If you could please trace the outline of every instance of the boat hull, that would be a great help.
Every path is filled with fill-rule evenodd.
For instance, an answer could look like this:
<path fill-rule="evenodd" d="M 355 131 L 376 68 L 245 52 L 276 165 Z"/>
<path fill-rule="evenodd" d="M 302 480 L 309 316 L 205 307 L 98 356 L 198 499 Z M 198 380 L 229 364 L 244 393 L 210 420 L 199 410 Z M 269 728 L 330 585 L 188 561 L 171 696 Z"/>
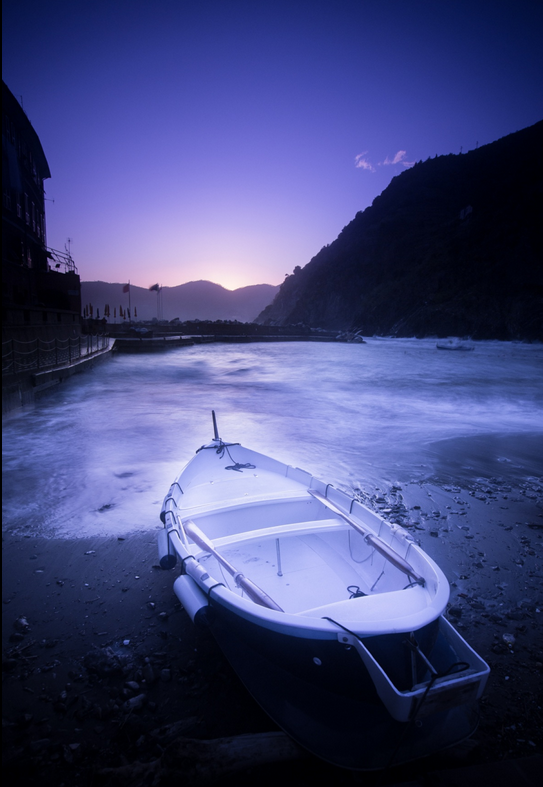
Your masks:
<path fill-rule="evenodd" d="M 342 645 L 339 641 L 302 639 L 263 629 L 239 617 L 219 604 L 213 603 L 205 611 L 206 623 L 224 654 L 250 693 L 275 723 L 304 748 L 331 764 L 351 770 L 378 770 L 415 760 L 462 741 L 475 731 L 479 720 L 478 703 L 473 701 L 406 722 L 395 721 L 384 707 L 369 673 L 362 667 L 355 648 Z M 390 646 L 392 653 L 397 652 L 400 643 L 391 639 Z"/>

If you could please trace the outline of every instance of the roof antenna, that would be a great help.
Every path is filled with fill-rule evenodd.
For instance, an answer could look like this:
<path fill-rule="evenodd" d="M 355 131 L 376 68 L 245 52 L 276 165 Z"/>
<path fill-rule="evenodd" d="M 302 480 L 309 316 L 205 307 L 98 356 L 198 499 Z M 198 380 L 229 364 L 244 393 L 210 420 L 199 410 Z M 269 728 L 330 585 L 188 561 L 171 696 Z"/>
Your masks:
<path fill-rule="evenodd" d="M 215 412 L 216 411 L 212 410 L 212 414 L 214 433 L 214 439 L 216 440 L 220 440 L 220 438 L 218 432 L 217 423 L 216 419 Z"/>

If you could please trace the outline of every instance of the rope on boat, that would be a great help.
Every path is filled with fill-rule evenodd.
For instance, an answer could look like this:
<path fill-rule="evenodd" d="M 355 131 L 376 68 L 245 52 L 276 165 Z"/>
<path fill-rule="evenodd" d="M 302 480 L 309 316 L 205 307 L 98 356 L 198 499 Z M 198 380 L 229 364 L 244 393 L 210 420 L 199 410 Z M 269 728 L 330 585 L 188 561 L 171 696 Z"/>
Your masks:
<path fill-rule="evenodd" d="M 210 587 L 207 591 L 208 604 L 212 605 L 211 604 L 212 599 L 210 595 L 212 590 L 213 590 L 218 587 L 222 587 L 221 586 L 226 588 L 226 585 L 222 582 L 217 582 L 217 583 Z"/>
<path fill-rule="evenodd" d="M 181 557 L 180 561 L 181 563 L 181 574 L 187 574 L 186 565 L 185 565 L 188 560 L 193 559 L 191 560 L 196 560 L 195 556 L 191 554 L 190 554 L 185 557 Z"/>
<path fill-rule="evenodd" d="M 362 591 L 361 590 L 358 586 L 351 585 L 347 587 L 347 591 L 351 594 L 349 597 L 350 599 L 355 598 L 363 597 L 367 595 L 367 594 Z"/>
<path fill-rule="evenodd" d="M 419 702 L 413 715 L 409 723 L 415 720 L 434 682 L 439 678 L 444 678 L 451 674 L 454 670 L 459 673 L 469 669 L 469 663 L 462 661 L 452 663 L 448 668 L 440 672 L 433 668 L 418 646 L 408 640 L 404 640 L 403 644 L 407 645 L 411 649 L 422 658 L 431 673 L 431 677 L 427 687 Z M 342 629 L 363 644 L 361 637 L 336 620 L 324 615 L 322 619 L 327 620 Z"/>
<path fill-rule="evenodd" d="M 177 486 L 182 494 L 184 494 L 183 490 L 178 482 L 179 481 L 174 481 L 171 486 L 168 495 L 164 501 L 163 506 L 163 510 L 165 510 L 167 505 L 169 501 L 173 501 L 176 506 L 177 506 L 177 502 L 171 493 L 172 490 L 174 486 Z"/>
<path fill-rule="evenodd" d="M 455 667 L 461 667 L 458 671 L 458 673 L 470 668 L 468 662 L 455 662 L 448 667 L 445 671 L 441 672 L 434 671 L 430 678 L 426 689 L 418 704 L 414 709 L 410 719 L 406 724 L 404 729 L 398 739 L 397 744 L 390 758 L 387 769 L 391 768 L 397 755 L 403 741 L 408 732 L 415 722 L 423 706 L 432 687 L 437 679 L 445 677 L 450 674 Z M 412 647 L 412 645 L 407 639 L 403 643 Z"/>
<path fill-rule="evenodd" d="M 250 463 L 239 463 L 234 460 L 228 448 L 233 446 L 240 445 L 240 443 L 225 443 L 218 437 L 219 442 L 218 446 L 210 445 L 204 445 L 195 452 L 197 453 L 202 450 L 209 449 L 215 450 L 221 459 L 226 452 L 233 464 L 225 467 L 226 470 L 233 470 L 241 473 L 243 469 L 254 469 L 256 466 Z"/>
<path fill-rule="evenodd" d="M 227 466 L 224 468 L 227 470 L 234 470 L 238 472 L 242 472 L 243 469 L 253 469 L 256 467 L 254 464 L 248 463 L 243 464 L 239 463 L 235 463 L 235 465 Z"/>
<path fill-rule="evenodd" d="M 222 456 L 224 452 L 224 450 L 231 446 L 237 445 L 241 445 L 239 442 L 235 443 L 224 443 L 219 437 L 219 446 L 211 445 L 204 445 L 197 449 L 196 454 L 203 450 L 216 450 L 216 453 Z"/>

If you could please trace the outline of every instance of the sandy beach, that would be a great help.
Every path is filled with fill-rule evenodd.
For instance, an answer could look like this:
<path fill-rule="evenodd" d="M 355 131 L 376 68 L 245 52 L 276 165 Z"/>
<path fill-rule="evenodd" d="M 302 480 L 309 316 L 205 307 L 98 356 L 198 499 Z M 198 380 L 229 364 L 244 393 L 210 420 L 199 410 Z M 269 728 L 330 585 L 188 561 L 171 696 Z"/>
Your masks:
<path fill-rule="evenodd" d="M 3 763 L 11 784 L 65 787 L 95 785 L 157 785 L 206 783 L 205 774 L 192 763 L 171 756 L 172 749 L 181 738 L 201 741 L 278 731 L 237 679 L 209 634 L 195 629 L 172 592 L 174 575 L 157 567 L 156 529 L 124 538 L 38 539 L 5 533 L 3 541 Z M 535 477 L 509 486 L 498 480 L 467 482 L 463 487 L 416 483 L 376 492 L 367 502 L 390 518 L 403 524 L 443 568 L 452 586 L 447 617 L 491 666 L 491 676 L 481 706 L 481 724 L 471 740 L 426 760 L 378 774 L 349 774 L 300 752 L 300 757 L 271 765 L 251 766 L 220 780 L 227 784 L 252 784 L 263 775 L 308 781 L 324 774 L 338 784 L 469 784 L 468 773 L 505 774 L 513 766 L 524 785 L 541 766 L 543 718 L 541 688 L 543 669 L 543 489 Z"/>

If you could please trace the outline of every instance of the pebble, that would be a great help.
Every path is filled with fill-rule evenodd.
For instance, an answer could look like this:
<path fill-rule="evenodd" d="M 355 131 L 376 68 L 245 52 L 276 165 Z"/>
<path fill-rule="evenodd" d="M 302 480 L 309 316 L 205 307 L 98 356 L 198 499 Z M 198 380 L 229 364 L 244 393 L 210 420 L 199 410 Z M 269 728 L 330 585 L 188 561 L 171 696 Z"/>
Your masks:
<path fill-rule="evenodd" d="M 21 616 L 14 622 L 14 626 L 19 632 L 23 632 L 25 633 L 30 630 L 29 624 L 25 616 Z"/>
<path fill-rule="evenodd" d="M 30 742 L 30 748 L 32 752 L 39 752 L 48 749 L 51 745 L 51 741 L 48 737 L 47 738 L 35 740 Z"/>
<path fill-rule="evenodd" d="M 148 663 L 143 666 L 143 676 L 145 680 L 149 685 L 155 682 L 157 678 L 151 664 Z"/>
<path fill-rule="evenodd" d="M 124 704 L 124 708 L 127 710 L 138 710 L 142 708 L 145 704 L 147 700 L 147 695 L 142 693 L 128 700 Z"/>
<path fill-rule="evenodd" d="M 463 612 L 462 608 L 458 606 L 451 606 L 448 610 L 448 614 L 454 617 L 458 618 L 462 616 L 462 612 Z"/>

